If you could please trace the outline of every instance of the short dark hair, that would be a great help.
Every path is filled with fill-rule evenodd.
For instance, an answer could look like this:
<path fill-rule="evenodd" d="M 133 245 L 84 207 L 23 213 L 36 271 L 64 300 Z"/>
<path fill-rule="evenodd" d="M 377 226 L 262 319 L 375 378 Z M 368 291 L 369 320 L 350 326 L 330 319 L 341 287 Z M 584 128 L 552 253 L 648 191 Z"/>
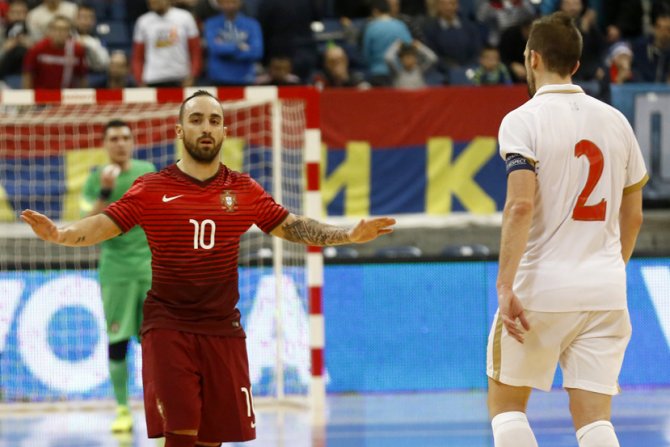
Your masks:
<path fill-rule="evenodd" d="M 214 99 L 221 105 L 221 104 L 218 98 L 209 92 L 205 90 L 198 90 L 183 101 L 180 107 L 179 112 L 179 122 L 182 123 L 183 121 L 183 116 L 184 110 L 186 103 L 195 98 L 202 96 L 206 96 L 210 97 Z M 223 113 L 223 105 L 222 108 Z"/>
<path fill-rule="evenodd" d="M 390 6 L 388 2 L 388 0 L 372 0 L 371 3 L 371 8 L 372 10 L 376 10 L 381 13 L 390 13 Z"/>
<path fill-rule="evenodd" d="M 78 6 L 78 10 L 80 10 L 84 9 L 94 11 L 92 12 L 96 13 L 96 9 L 95 8 L 91 3 L 85 2 L 81 2 Z"/>
<path fill-rule="evenodd" d="M 106 124 L 103 130 L 103 138 L 105 138 L 109 129 L 111 128 L 115 128 L 126 127 L 130 129 L 130 125 L 125 121 L 120 119 L 112 119 Z"/>
<path fill-rule="evenodd" d="M 527 44 L 528 50 L 536 51 L 541 55 L 547 70 L 563 76 L 569 76 L 580 59 L 582 51 L 582 37 L 572 18 L 563 12 L 559 11 L 534 21 L 531 28 Z"/>
<path fill-rule="evenodd" d="M 405 43 L 401 44 L 398 50 L 398 57 L 402 58 L 403 57 L 407 55 L 415 55 L 415 57 L 418 53 L 416 47 L 410 43 Z"/>

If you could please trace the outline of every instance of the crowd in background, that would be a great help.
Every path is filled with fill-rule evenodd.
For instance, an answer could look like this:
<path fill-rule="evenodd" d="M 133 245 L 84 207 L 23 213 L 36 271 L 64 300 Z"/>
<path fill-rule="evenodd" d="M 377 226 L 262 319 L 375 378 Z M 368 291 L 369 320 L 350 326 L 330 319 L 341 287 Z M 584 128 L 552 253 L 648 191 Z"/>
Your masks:
<path fill-rule="evenodd" d="M 590 93 L 607 100 L 610 85 L 629 82 L 670 83 L 670 0 L 147 0 L 89 0 L 76 2 L 61 0 L 0 0 L 0 77 L 5 88 L 48 88 L 217 85 L 221 86 L 314 84 L 322 88 L 335 87 L 369 88 L 379 86 L 417 88 L 429 85 L 481 85 L 525 83 L 524 49 L 531 22 L 538 16 L 561 10 L 575 18 L 585 43 L 581 63 L 574 79 Z"/>

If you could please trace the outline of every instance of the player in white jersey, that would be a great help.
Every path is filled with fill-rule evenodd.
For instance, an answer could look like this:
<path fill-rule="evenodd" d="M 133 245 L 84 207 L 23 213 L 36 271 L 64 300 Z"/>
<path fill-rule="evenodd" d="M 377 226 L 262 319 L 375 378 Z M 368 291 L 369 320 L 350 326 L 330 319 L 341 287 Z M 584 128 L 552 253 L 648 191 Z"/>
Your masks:
<path fill-rule="evenodd" d="M 500 151 L 508 166 L 507 195 L 504 211 L 497 287 L 499 308 L 492 325 L 487 351 L 487 373 L 489 377 L 489 408 L 496 447 L 536 447 L 537 443 L 525 414 L 531 388 L 550 390 L 557 362 L 562 367 L 563 385 L 569 394 L 571 412 L 580 447 L 613 447 L 619 444 L 611 421 L 611 396 L 618 393 L 618 377 L 631 330 L 626 301 L 626 280 L 625 265 L 631 256 L 642 221 L 642 188 L 648 179 L 641 152 L 631 127 L 623 115 L 611 107 L 584 94 L 581 88 L 571 83 L 571 76 L 578 69 L 582 46 L 581 34 L 568 16 L 560 12 L 538 19 L 532 26 L 524 54 L 531 100 L 505 117 L 499 131 Z"/>

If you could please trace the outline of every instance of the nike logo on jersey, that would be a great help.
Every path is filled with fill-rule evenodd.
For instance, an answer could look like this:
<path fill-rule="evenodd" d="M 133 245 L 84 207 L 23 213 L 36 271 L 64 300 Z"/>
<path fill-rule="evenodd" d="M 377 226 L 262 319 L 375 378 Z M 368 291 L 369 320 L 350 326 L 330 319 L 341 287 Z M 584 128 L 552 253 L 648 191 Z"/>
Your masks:
<path fill-rule="evenodd" d="M 256 426 L 255 422 L 252 421 L 250 425 L 253 430 Z"/>
<path fill-rule="evenodd" d="M 179 198 L 183 196 L 184 195 L 180 195 L 169 197 L 166 195 L 165 194 L 162 198 L 162 201 L 166 203 L 174 200 Z"/>

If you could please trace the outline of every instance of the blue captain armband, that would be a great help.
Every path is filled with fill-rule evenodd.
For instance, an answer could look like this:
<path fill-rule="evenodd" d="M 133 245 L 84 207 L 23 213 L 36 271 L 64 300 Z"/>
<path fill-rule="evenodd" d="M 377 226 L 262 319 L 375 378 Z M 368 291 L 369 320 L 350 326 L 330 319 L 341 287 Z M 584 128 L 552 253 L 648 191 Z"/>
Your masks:
<path fill-rule="evenodd" d="M 506 170 L 508 176 L 512 171 L 520 170 L 526 170 L 535 171 L 535 163 L 521 155 L 516 153 L 510 153 L 506 155 Z"/>

